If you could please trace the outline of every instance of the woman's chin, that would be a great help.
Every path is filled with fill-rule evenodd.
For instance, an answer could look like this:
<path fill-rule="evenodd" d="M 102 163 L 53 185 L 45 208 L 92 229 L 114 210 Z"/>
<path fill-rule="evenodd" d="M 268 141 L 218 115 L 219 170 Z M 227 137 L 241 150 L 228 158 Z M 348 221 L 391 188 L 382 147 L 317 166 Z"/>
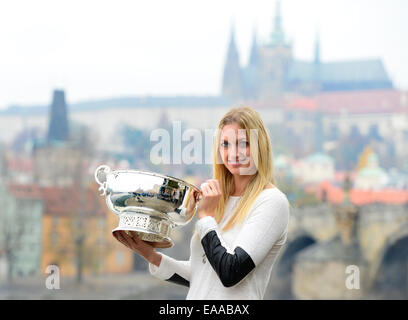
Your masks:
<path fill-rule="evenodd" d="M 239 174 L 240 168 L 238 167 L 231 166 L 227 166 L 228 171 L 233 175 Z"/>
<path fill-rule="evenodd" d="M 240 175 L 244 172 L 246 168 L 244 166 L 240 165 L 241 166 L 228 166 L 228 169 L 232 175 Z"/>

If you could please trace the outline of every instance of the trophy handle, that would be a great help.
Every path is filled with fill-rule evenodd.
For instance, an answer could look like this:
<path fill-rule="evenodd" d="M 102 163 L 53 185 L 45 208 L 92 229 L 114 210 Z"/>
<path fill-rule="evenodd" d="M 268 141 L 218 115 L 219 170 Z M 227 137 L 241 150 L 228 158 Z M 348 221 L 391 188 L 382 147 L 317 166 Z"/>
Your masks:
<path fill-rule="evenodd" d="M 99 172 L 103 171 L 103 172 L 107 174 L 111 172 L 111 168 L 109 166 L 105 165 L 100 165 L 95 171 L 94 176 L 96 181 L 100 186 L 98 190 L 102 192 L 100 195 L 101 196 L 106 196 L 107 192 L 107 181 L 101 182 L 98 177 Z"/>

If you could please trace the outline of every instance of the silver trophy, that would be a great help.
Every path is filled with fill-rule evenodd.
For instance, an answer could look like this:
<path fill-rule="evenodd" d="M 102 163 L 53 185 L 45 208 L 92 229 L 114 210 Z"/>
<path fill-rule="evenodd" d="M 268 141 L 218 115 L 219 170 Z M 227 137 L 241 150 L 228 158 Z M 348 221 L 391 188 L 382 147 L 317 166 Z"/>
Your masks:
<path fill-rule="evenodd" d="M 136 236 L 158 248 L 170 248 L 174 243 L 170 237 L 172 228 L 184 225 L 191 221 L 196 211 L 198 202 L 201 197 L 201 190 L 194 185 L 173 177 L 150 172 L 131 170 L 120 170 L 112 171 L 108 165 L 100 165 L 95 172 L 95 180 L 100 186 L 101 196 L 105 196 L 108 208 L 119 217 L 119 225 L 111 233 L 124 230 L 131 236 Z"/>

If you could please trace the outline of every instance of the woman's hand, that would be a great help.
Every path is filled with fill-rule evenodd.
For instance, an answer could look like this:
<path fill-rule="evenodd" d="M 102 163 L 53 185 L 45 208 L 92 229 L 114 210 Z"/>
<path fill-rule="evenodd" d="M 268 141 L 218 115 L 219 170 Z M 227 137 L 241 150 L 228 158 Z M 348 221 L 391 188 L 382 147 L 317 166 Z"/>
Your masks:
<path fill-rule="evenodd" d="M 130 249 L 134 251 L 140 255 L 144 258 L 149 262 L 159 267 L 161 260 L 161 255 L 155 251 L 154 247 L 148 243 L 140 239 L 136 235 L 132 236 L 128 235 L 125 231 L 116 231 L 112 234 L 116 239 Z"/>
<path fill-rule="evenodd" d="M 198 219 L 200 219 L 206 216 L 214 216 L 215 210 L 222 195 L 220 185 L 218 180 L 214 179 L 207 180 L 201 185 L 202 197 L 198 205 L 197 213 Z"/>

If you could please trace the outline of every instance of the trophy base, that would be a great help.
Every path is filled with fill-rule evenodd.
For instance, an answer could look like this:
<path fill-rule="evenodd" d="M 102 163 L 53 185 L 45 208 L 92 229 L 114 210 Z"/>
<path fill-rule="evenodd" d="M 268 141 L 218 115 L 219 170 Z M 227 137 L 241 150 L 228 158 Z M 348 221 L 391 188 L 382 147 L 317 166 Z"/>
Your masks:
<path fill-rule="evenodd" d="M 170 237 L 172 225 L 170 221 L 166 219 L 154 216 L 141 212 L 124 212 L 119 215 L 119 226 L 112 231 L 112 233 L 119 231 L 125 231 L 128 235 L 132 237 L 136 236 L 140 239 L 147 242 L 156 248 L 168 248 L 173 246 L 174 244 Z"/>
<path fill-rule="evenodd" d="M 142 240 L 146 242 L 155 248 L 169 248 L 173 246 L 174 244 L 171 240 L 165 241 L 161 241 L 157 239 L 154 241 L 145 240 L 147 234 L 141 232 L 137 232 L 130 230 L 123 230 L 131 237 L 137 237 Z M 115 229 L 111 232 L 114 233 L 119 231 L 121 230 Z"/>

